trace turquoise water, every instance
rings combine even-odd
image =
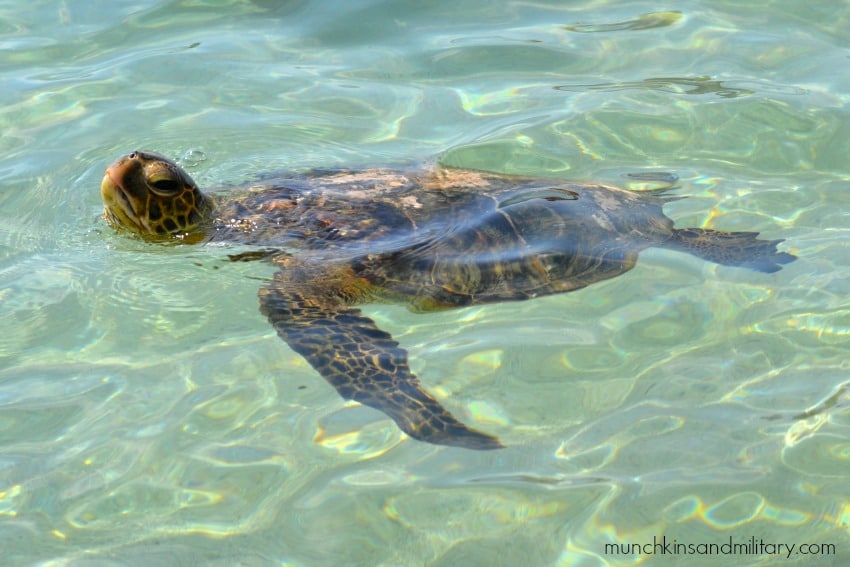
[[[0,2],[0,547],[3,565],[663,565],[839,565],[850,560],[850,463],[848,187],[850,10],[844,2],[571,2],[209,1]],[[667,250],[648,250],[630,273],[573,294],[421,316],[391,305],[365,309],[410,351],[412,368],[449,409],[470,424],[498,435],[509,448],[485,453],[432,446],[406,439],[381,413],[345,402],[277,337],[257,310],[256,290],[272,269],[259,263],[228,264],[225,248],[154,247],[112,232],[102,222],[98,186],[106,165],[136,147],[179,157],[202,186],[241,182],[258,172],[309,167],[408,164],[439,157],[448,165],[630,185],[626,173],[664,170],[678,175],[683,199],[665,206],[678,225],[760,231],[800,258],[775,275],[725,268]],[[731,540],[775,545],[752,554],[699,555]],[[653,539],[692,545],[692,555],[669,548],[607,549],[605,544],[652,545]],[[778,544],[797,546],[788,560]]]

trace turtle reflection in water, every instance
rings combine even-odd
[[[345,397],[385,412],[407,435],[426,442],[478,449],[501,448],[498,438],[469,427],[450,414],[422,385],[408,367],[406,350],[354,306],[377,302],[403,303],[420,312],[523,299],[572,291],[622,274],[633,267],[641,250],[655,246],[687,252],[714,263],[773,273],[796,257],[775,249],[780,240],[759,240],[755,232],[726,232],[696,228],[677,229],[661,210],[665,198],[654,192],[634,192],[610,186],[438,167],[423,171],[367,170],[320,170],[265,179],[260,184],[204,194],[177,164],[156,153],[137,151],[121,158],[107,169],[101,188],[107,222],[116,228],[128,230],[151,240],[174,240],[195,243],[226,241],[257,248],[246,256],[267,259],[279,269],[259,291],[260,308],[283,340]]]

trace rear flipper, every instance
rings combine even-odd
[[[758,240],[758,232],[726,232],[696,228],[674,229],[671,237],[660,246],[686,252],[709,261],[724,265],[747,268],[771,274],[781,269],[782,265],[790,263],[796,259],[794,255],[777,251],[776,246],[784,240]]]

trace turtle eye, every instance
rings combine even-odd
[[[176,179],[165,177],[167,178],[151,179],[149,183],[152,188],[157,191],[163,193],[174,193],[182,189],[180,184]]]

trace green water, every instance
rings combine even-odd
[[[0,509],[0,565],[404,565],[840,565],[850,560],[850,338],[848,219],[850,111],[850,8],[843,2],[675,2],[327,1],[0,2]],[[485,453],[427,445],[406,439],[382,413],[345,402],[276,336],[257,310],[256,291],[270,266],[225,263],[226,248],[154,247],[114,233],[100,219],[99,181],[111,160],[138,147],[181,158],[202,186],[240,182],[261,171],[424,162],[437,156],[450,165],[628,185],[627,173],[664,170],[678,175],[683,199],[665,206],[679,226],[760,231],[800,259],[774,275],[720,267],[671,251],[649,250],[631,273],[578,292],[526,302],[419,316],[390,305],[365,310],[409,350],[414,371],[450,410],[470,424],[500,436],[508,449]],[[729,541],[764,543],[754,554],[700,555]],[[692,546],[693,555],[652,547],[653,538]],[[611,543],[649,546],[629,552],[604,548]],[[778,544],[797,546],[788,559]]]

